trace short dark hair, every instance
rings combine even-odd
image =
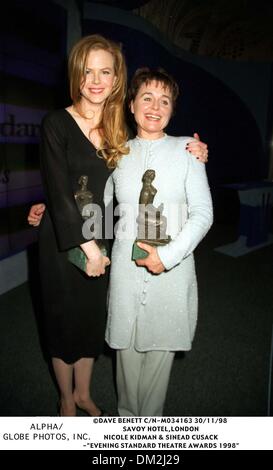
[[[171,75],[167,73],[164,69],[160,68],[154,69],[154,70],[147,67],[137,69],[131,81],[130,86],[128,90],[128,103],[130,107],[131,102],[135,100],[137,94],[142,84],[148,84],[154,81],[162,83],[164,88],[168,88],[170,90],[172,97],[172,103],[174,108],[177,98],[179,94],[179,87],[177,83]]]

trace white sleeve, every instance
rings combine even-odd
[[[213,210],[212,201],[204,164],[189,155],[188,162],[188,169],[185,183],[185,187],[188,210],[188,219],[179,233],[176,238],[166,245],[157,248],[158,254],[163,264],[167,270],[171,269],[182,261],[186,257],[191,254],[206,234],[211,226],[213,221]]]

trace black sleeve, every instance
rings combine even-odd
[[[68,165],[66,156],[67,138],[60,118],[52,113],[46,116],[42,122],[41,135],[41,172],[44,188],[46,198],[47,208],[54,226],[59,249],[63,251],[88,241],[82,236],[82,227],[83,221],[76,204],[70,179]]]

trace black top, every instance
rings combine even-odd
[[[74,119],[66,110],[62,109],[48,114],[44,119],[42,125],[41,154],[41,171],[46,200],[47,209],[40,225],[40,235],[39,239],[40,253],[40,269],[42,285],[46,338],[49,352],[51,356],[60,358],[70,364],[83,357],[93,357],[99,354],[103,348],[106,307],[107,275],[91,279],[67,260],[67,250],[87,241],[82,234],[82,227],[83,221],[76,204],[74,194],[79,188],[78,181],[81,175],[88,175],[88,189],[94,194],[94,202],[100,205],[103,211],[103,197],[105,185],[110,173],[104,161],[97,157],[95,148],[83,133]]]

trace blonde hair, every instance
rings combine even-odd
[[[116,78],[111,93],[105,101],[102,113],[101,121],[97,127],[101,129],[102,145],[98,152],[105,159],[106,163],[109,168],[115,168],[119,159],[123,155],[128,154],[129,150],[126,144],[128,137],[125,121],[124,112],[124,104],[126,95],[127,75],[125,60],[121,48],[118,44],[99,35],[90,35],[83,38],[74,45],[70,54],[68,62],[68,70],[70,86],[70,96],[76,108],[81,98],[80,90],[85,72],[88,55],[91,50],[104,50],[112,54],[114,61],[114,70]]]

